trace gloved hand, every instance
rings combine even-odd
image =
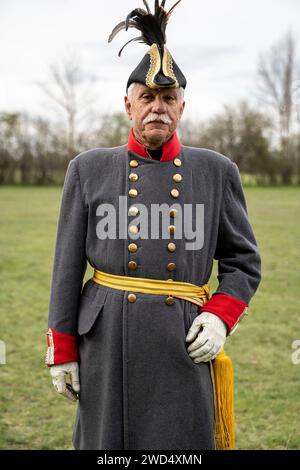
[[[69,362],[65,363],[51,366],[50,369],[53,384],[57,392],[62,395],[73,401],[78,400],[78,394],[80,390],[79,375],[79,369],[78,362]],[[65,381],[68,374],[70,375],[71,385]]]
[[[186,338],[186,342],[194,341],[189,346],[187,350],[190,356],[195,363],[203,362],[207,362],[214,359],[220,352],[225,342],[227,333],[227,326],[225,322],[217,316],[209,312],[204,311],[195,318],[190,328]]]

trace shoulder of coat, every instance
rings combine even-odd
[[[210,149],[193,147],[182,146],[183,153],[186,154],[187,158],[194,158],[197,162],[202,163],[209,164],[210,166],[214,166],[225,170],[231,165],[232,161],[229,157],[218,152]]]
[[[93,163],[98,163],[102,159],[104,164],[106,159],[113,156],[120,157],[125,155],[127,151],[127,145],[115,147],[109,148],[93,148],[82,152],[75,156],[72,160],[76,161],[79,166],[88,164],[89,165]]]

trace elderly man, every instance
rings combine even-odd
[[[227,157],[210,150],[181,146],[176,130],[184,110],[185,78],[165,46],[165,27],[170,15],[163,8],[166,2],[156,3],[154,16],[146,4],[147,10],[137,9],[112,32],[111,39],[124,27],[138,27],[150,49],[128,79],[125,107],[132,126],[127,145],[110,149],[92,149],[78,155],[70,161],[65,179],[58,226],[49,308],[48,350],[46,359],[57,391],[71,400],[79,399],[72,443],[76,449],[214,449],[215,394],[211,364],[219,354],[226,340],[244,314],[260,282],[260,256],[249,220],[237,165]],[[214,259],[219,260],[218,288],[211,296],[208,284]],[[94,269],[94,275],[81,287],[88,262]],[[65,381],[69,373],[71,385]]]

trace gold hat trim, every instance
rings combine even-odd
[[[165,86],[157,85],[154,81],[155,77],[159,72],[162,65],[162,69],[165,76],[169,77],[174,80],[175,80],[175,84],[171,86],[168,86],[168,88],[178,88],[179,84],[174,72],[173,67],[173,60],[171,54],[165,46],[164,50],[163,63],[161,60],[161,56],[158,47],[156,43],[153,43],[148,52],[150,56],[150,66],[146,78],[146,84],[149,88],[156,89],[162,88]]]
[[[165,46],[164,51],[163,62],[162,67],[164,75],[169,77],[176,81],[174,87],[179,87],[179,85],[178,81],[174,72],[173,65],[173,60],[171,55],[168,49]]]

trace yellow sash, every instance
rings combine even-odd
[[[210,361],[210,366],[214,395],[214,402],[215,414],[214,425],[215,445],[217,450],[229,450],[234,448],[235,438],[234,426],[233,377],[233,368],[231,360],[222,348],[219,355],[212,361]],[[191,302],[202,307],[209,299],[210,291],[208,283],[200,286],[189,283],[170,280],[160,280],[148,278],[134,277],[106,273],[95,269],[93,275],[93,279],[95,283],[119,290],[145,293],[165,295],[186,300]]]
[[[154,294],[166,295],[187,300],[202,307],[209,298],[209,285],[206,284],[200,287],[189,283],[170,280],[158,280],[149,278],[131,277],[109,274],[95,269],[93,278],[94,282],[102,285],[120,290]]]

